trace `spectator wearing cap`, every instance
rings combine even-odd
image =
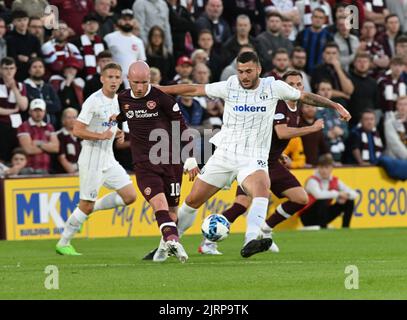
[[[103,39],[106,35],[115,31],[115,19],[114,15],[111,11],[112,1],[110,0],[95,0],[94,7],[95,13],[97,16],[100,22],[100,26],[98,31],[98,35]]]
[[[165,0],[136,0],[133,5],[134,18],[139,22],[141,27],[140,31],[140,35],[145,44],[148,42],[148,37],[150,30],[153,26],[159,26],[163,31],[165,35],[165,46],[169,53],[173,53],[173,44],[169,19],[169,9]]]
[[[0,60],[7,56],[7,44],[6,40],[4,36],[6,35],[7,29],[5,20],[2,18],[0,18]]]
[[[40,17],[38,16],[31,16],[29,20],[28,28],[28,32],[37,38],[40,41],[41,47],[44,43],[45,39],[45,31],[44,24]]]
[[[82,29],[81,25],[84,17],[85,16],[94,10],[93,0],[50,0],[49,3],[58,7],[59,11],[59,16],[61,20],[69,22],[69,27],[72,28],[76,35],[80,35],[82,33]]]
[[[19,10],[25,11],[28,15],[29,17],[36,16],[40,17],[44,15],[45,9],[48,5],[48,1],[44,0],[34,0],[36,1],[28,0],[14,0],[11,7],[12,11]]]
[[[53,87],[58,93],[62,106],[62,110],[63,110],[69,107],[75,108],[76,110],[80,111],[82,104],[84,100],[83,95],[83,90],[85,83],[83,79],[77,76],[81,68],[81,64],[78,60],[73,57],[70,57],[65,60],[65,64],[63,70],[63,76],[59,75],[55,75],[50,78],[50,82]]]
[[[146,50],[147,62],[150,67],[155,67],[159,69],[163,77],[163,83],[168,83],[169,79],[172,79],[174,75],[174,61],[173,56],[167,49],[165,45],[165,35],[164,31],[161,27],[157,26],[153,26],[149,32],[148,38],[148,42],[146,46]]]
[[[211,81],[218,81],[222,70],[223,66],[222,56],[217,53],[214,48],[214,41],[212,33],[208,30],[203,29],[205,30],[201,30],[198,36],[198,44],[199,48],[205,50],[208,55],[208,59],[206,62],[211,71],[212,77]]]
[[[12,22],[15,29],[6,36],[8,55],[16,60],[17,70],[16,78],[18,81],[22,81],[28,77],[28,61],[32,58],[41,56],[41,45],[39,40],[28,32],[29,15],[24,11],[20,10],[12,11]]]
[[[9,57],[1,59],[0,66],[1,75],[0,80],[0,134],[1,140],[0,155],[0,159],[9,162],[12,150],[19,144],[16,138],[16,130],[22,122],[21,112],[26,111],[28,106],[28,100],[26,96],[26,88],[24,84],[15,80],[15,76],[17,69],[14,59]]]
[[[300,213],[300,217],[302,222],[305,227],[314,226],[318,226],[321,228],[327,228],[327,225],[342,214],[342,227],[347,229],[350,225],[356,198],[359,194],[336,177],[332,175],[334,161],[330,155],[324,155],[319,158],[317,169],[311,177],[309,177],[305,184],[305,189],[308,194],[309,200],[308,204]]]
[[[221,55],[221,50],[222,46],[232,35],[230,27],[226,20],[222,18],[223,9],[224,9],[222,0],[208,0],[205,6],[205,12],[197,19],[195,23],[197,28],[198,33],[204,29],[208,30],[212,33],[214,42],[214,48],[217,53]]]
[[[59,28],[52,31],[52,39],[45,43],[42,47],[42,52],[46,66],[52,74],[60,74],[65,64],[65,60],[71,57],[73,57],[79,61],[83,68],[83,58],[78,48],[72,43],[68,42],[69,32],[68,25],[64,22],[60,20],[59,23]]]
[[[50,84],[44,81],[45,71],[45,64],[41,58],[35,58],[30,60],[28,69],[29,77],[23,82],[26,86],[27,96],[30,102],[35,99],[43,99],[46,104],[47,118],[47,122],[51,123],[55,128],[59,127],[59,121],[58,116],[61,109],[61,102],[56,91],[54,89]]]
[[[78,111],[72,108],[68,108],[63,111],[62,116],[62,123],[63,127],[56,133],[59,143],[59,149],[57,157],[58,161],[57,170],[55,170],[59,173],[73,173],[78,172],[78,167],[77,163],[81,149],[81,143],[79,139],[73,135],[73,129],[74,123],[78,115]]]
[[[97,91],[102,88],[102,84],[100,80],[100,73],[106,65],[112,62],[113,62],[113,60],[111,52],[107,50],[106,50],[99,53],[96,58],[97,64],[97,73],[92,76],[89,80],[85,82],[85,85],[83,93],[84,95],[84,99],[86,99],[93,93]],[[124,88],[123,82],[120,86],[119,91],[123,90]]]
[[[122,66],[123,73],[123,81],[126,88],[129,88],[129,85],[127,75],[129,67],[134,61],[141,60],[145,61],[146,59],[145,48],[142,40],[133,34],[133,29],[135,24],[135,20],[133,16],[133,11],[129,9],[126,9],[122,11],[117,23],[118,31],[106,35],[104,38],[109,50],[112,54],[114,61]]]
[[[58,139],[55,133],[54,128],[51,124],[47,124],[44,120],[46,112],[46,102],[40,99],[36,99],[30,102],[30,118],[22,124],[18,129],[17,137],[21,146],[28,155],[28,167],[33,168],[35,174],[46,174],[51,172],[51,154],[57,153],[59,149],[59,144]]]
[[[184,80],[191,80],[191,79],[193,68],[192,60],[188,57],[186,56],[182,56],[178,58],[175,69],[177,73],[173,79],[171,83],[176,84],[180,83]]]
[[[99,21],[97,15],[92,12],[84,17],[82,25],[83,34],[71,42],[79,49],[79,50],[84,60],[84,68],[81,74],[82,78],[89,80],[97,71],[97,66],[96,57],[98,54],[106,49],[102,39],[97,33],[99,28]]]

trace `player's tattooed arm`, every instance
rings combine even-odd
[[[341,119],[345,121],[349,121],[351,119],[351,115],[349,113],[341,104],[331,101],[331,100],[316,94],[305,92],[303,92],[299,100],[305,104],[313,105],[313,106],[326,108],[330,108],[336,110],[340,115]]]
[[[154,86],[157,88],[167,94],[171,95],[175,95],[192,96],[192,97],[197,96],[205,96],[206,94],[205,89],[205,85],[199,84],[176,84],[178,85],[160,86]]]

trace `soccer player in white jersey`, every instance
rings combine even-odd
[[[235,179],[245,192],[251,196],[253,200],[247,216],[247,226],[244,245],[241,251],[242,257],[248,257],[256,253],[268,250],[272,243],[271,239],[256,239],[265,220],[268,206],[270,183],[267,164],[271,141],[273,118],[278,100],[299,100],[304,103],[316,106],[332,108],[338,111],[342,119],[349,121],[350,115],[344,107],[330,100],[312,93],[302,93],[282,81],[271,78],[260,78],[261,68],[257,54],[253,52],[244,52],[238,56],[237,63],[238,75],[232,76],[226,81],[203,85],[194,85],[182,84],[170,86],[160,86],[161,90],[169,94],[191,96],[205,96],[224,99],[225,103],[223,125],[220,132],[210,140],[217,148],[194,183],[191,191],[180,208],[178,214],[178,224],[179,234],[183,233],[192,225],[197,213],[198,208],[223,187],[231,184]]]
[[[129,176],[123,167],[118,163],[114,157],[112,144],[116,137],[119,142],[124,142],[124,135],[115,122],[110,121],[111,116],[120,112],[116,93],[122,82],[122,70],[119,64],[111,63],[103,68],[101,75],[102,88],[94,93],[83,103],[81,111],[74,125],[73,134],[84,140],[79,158],[80,200],[79,204],[67,221],[61,238],[56,247],[57,254],[66,255],[80,255],[70,243],[75,233],[80,230],[81,226],[92,212],[99,210],[104,210],[131,204],[136,200],[136,192]],[[114,191],[97,200],[98,193],[102,185]]]

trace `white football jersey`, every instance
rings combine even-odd
[[[121,113],[120,112],[117,95],[112,99],[106,97],[100,89],[88,97],[82,106],[82,108],[77,120],[87,125],[87,130],[94,132],[101,133],[105,131],[110,127],[113,134],[112,138],[108,140],[84,140],[82,143],[82,149],[77,163],[84,168],[98,170],[106,170],[117,163],[113,151],[113,144],[118,124],[109,122],[110,115]]]
[[[301,94],[300,91],[295,89],[284,82],[279,80],[275,80],[274,77],[260,78],[259,86],[253,90],[244,89],[240,84],[236,74],[225,81],[208,84],[205,87],[206,94],[210,97],[223,99],[225,103],[223,119],[223,125],[220,132],[213,137],[210,141],[220,149],[232,153],[258,158],[264,160],[268,159],[271,142],[273,127],[273,120],[278,100],[298,100]]]

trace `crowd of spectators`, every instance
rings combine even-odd
[[[314,92],[343,104],[352,113],[351,123],[340,122],[335,112],[304,105],[300,125],[309,126],[319,119],[324,119],[325,127],[323,131],[291,140],[286,153],[293,158],[292,168],[316,166],[319,156],[330,153],[336,165],[347,164],[369,165],[377,163],[382,154],[407,162],[407,0],[342,0],[138,0],[121,1],[111,0],[17,0],[0,2],[0,169],[0,174],[37,173],[75,173],[81,144],[72,134],[72,125],[85,99],[101,87],[99,73],[102,67],[113,60],[123,67],[123,88],[128,88],[126,71],[131,63],[137,60],[145,60],[151,67],[151,79],[154,84],[197,83],[203,84],[223,80],[236,73],[236,56],[242,51],[256,51],[261,59],[262,75],[280,78],[288,70],[299,70],[303,76],[305,90]],[[224,102],[207,98],[176,97],[187,123],[203,134],[203,129],[221,127]],[[48,5],[57,6],[59,13],[58,28],[49,29],[43,17]],[[114,147],[118,159],[130,170],[128,144]],[[357,6],[357,19],[352,18],[348,5]]]

